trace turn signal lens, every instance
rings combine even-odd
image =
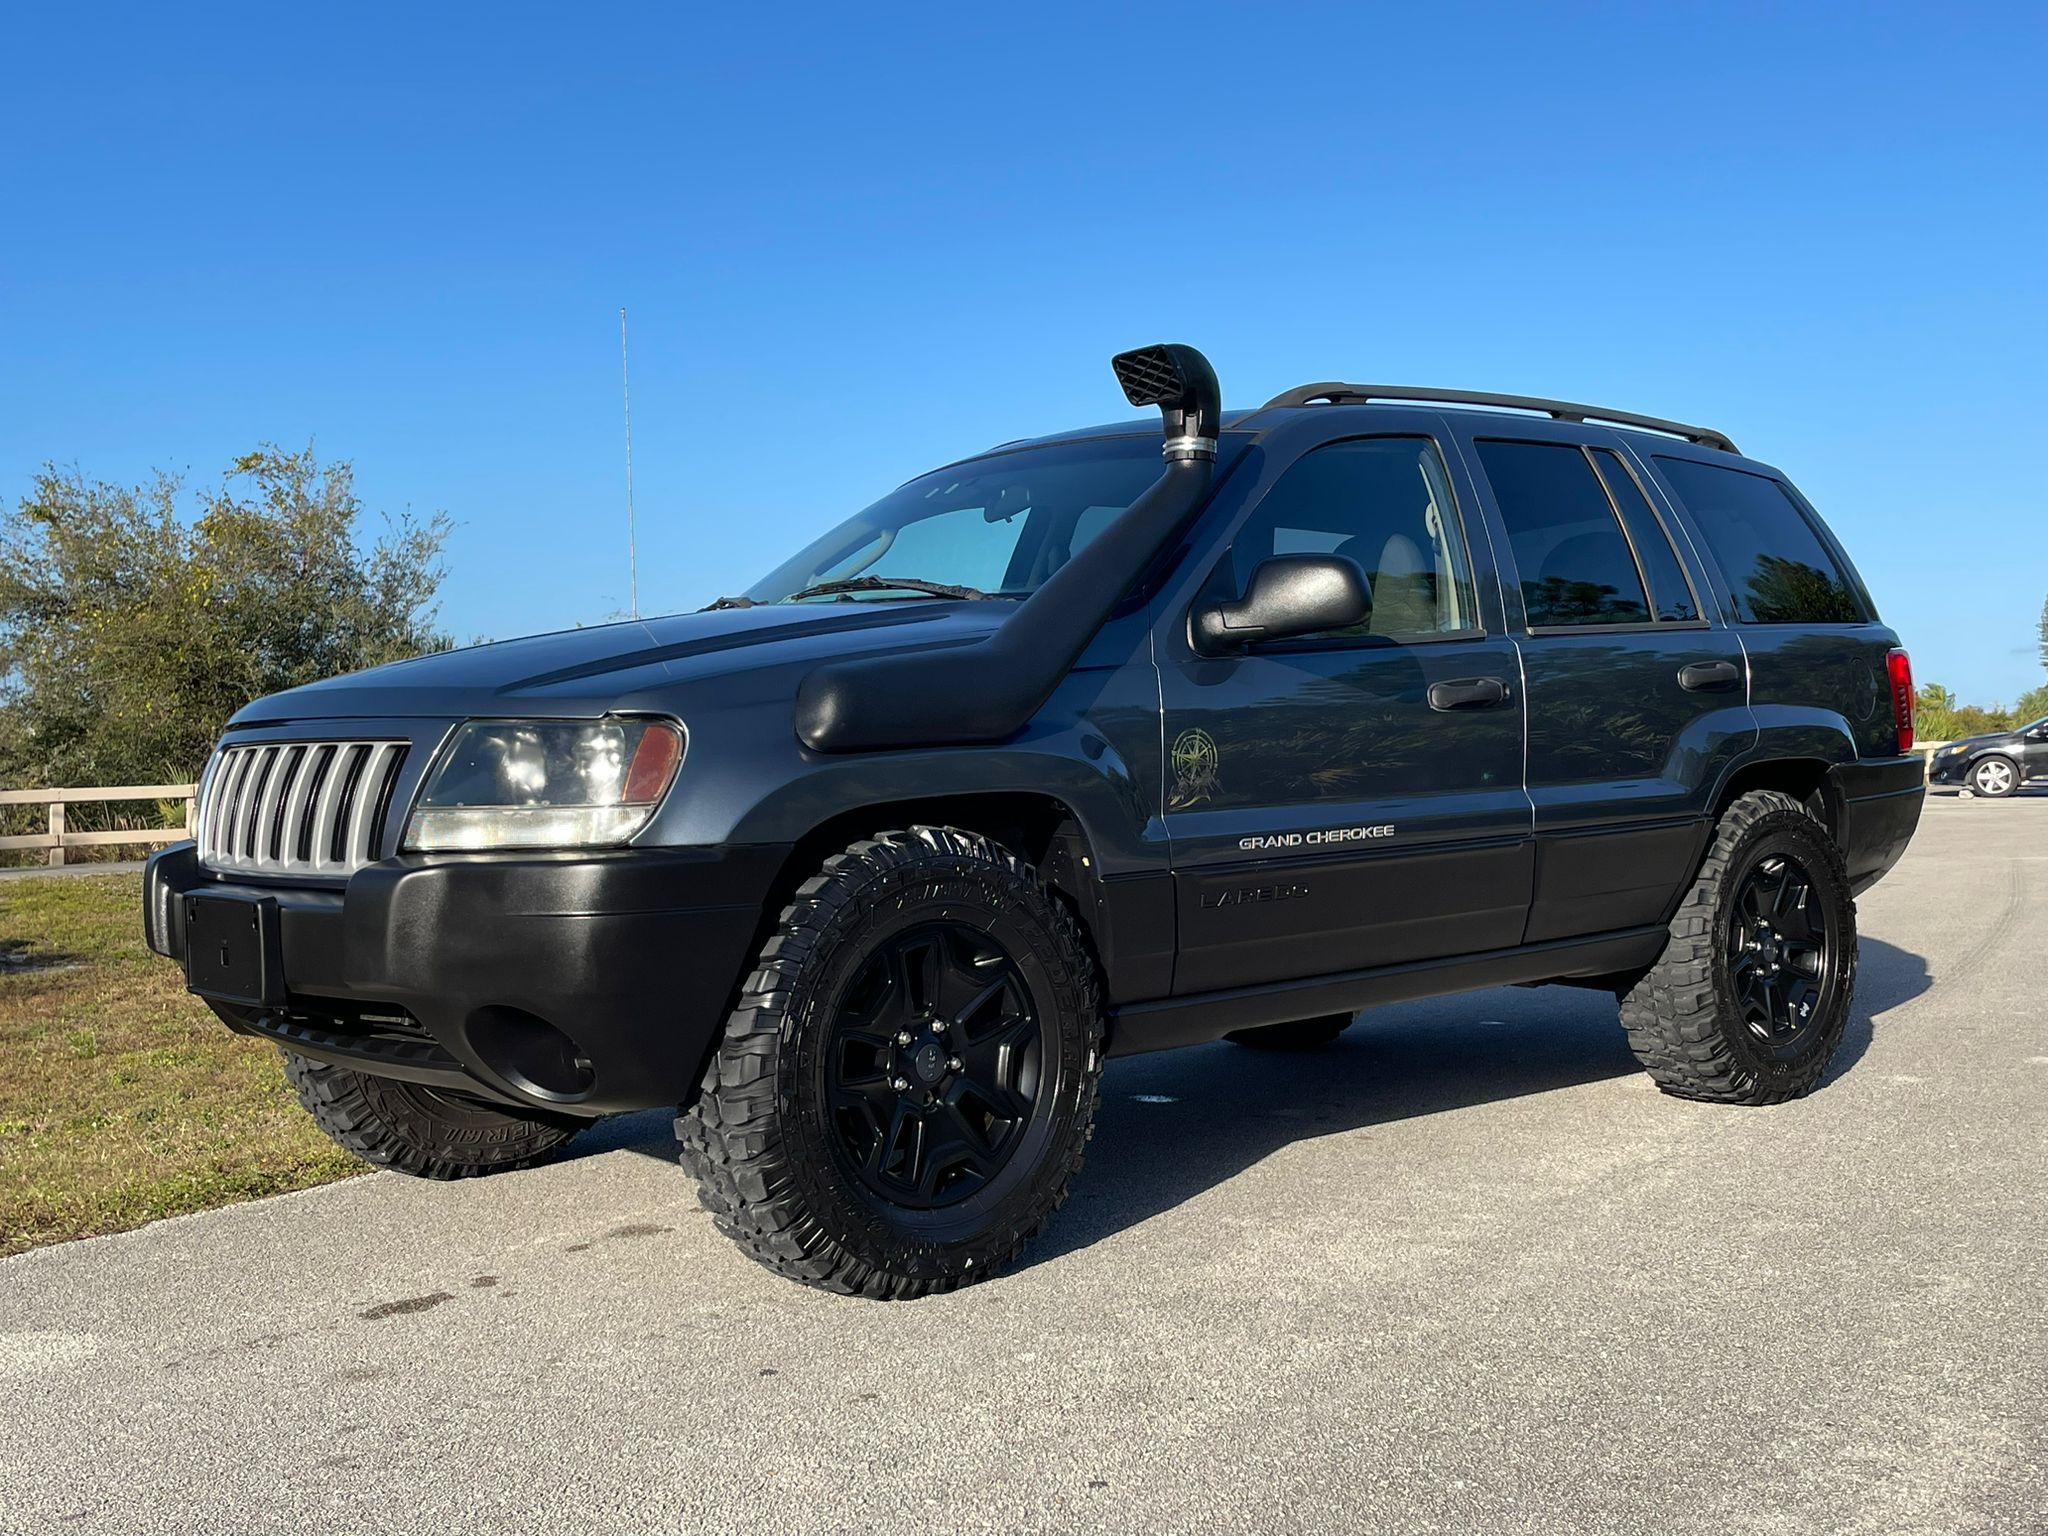
[[[652,805],[660,800],[672,777],[681,753],[681,740],[673,729],[662,727],[646,729],[635,745],[620,798],[626,805]]]
[[[1915,696],[1909,655],[1903,648],[1894,648],[1888,653],[1887,664],[1897,738],[1897,751],[1902,754],[1912,751],[1915,740]]]

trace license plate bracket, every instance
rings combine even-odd
[[[277,903],[274,898],[187,894],[184,898],[187,989],[203,997],[254,1006],[274,1006],[284,1002],[284,993]]]

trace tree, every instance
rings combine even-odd
[[[1940,684],[1930,682],[1917,688],[1915,711],[1917,736],[1928,741],[1943,741],[2006,730],[2016,723],[2013,712],[1997,705],[1988,708],[1960,703],[1953,691]]]
[[[194,778],[228,717],[253,697],[449,645],[433,624],[448,519],[387,518],[387,532],[365,551],[354,540],[363,512],[347,461],[320,466],[310,448],[292,453],[267,445],[235,462],[217,487],[199,493],[195,517],[181,515],[182,482],[162,473],[138,488],[120,487],[47,466],[17,510],[0,513],[0,783],[28,786],[186,781]]]
[[[2048,668],[2048,599],[2044,599],[2043,609],[2038,628],[2039,648],[2040,659],[2044,668]]]

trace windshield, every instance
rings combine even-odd
[[[1075,441],[978,458],[914,480],[837,526],[746,591],[752,602],[778,602],[817,586],[866,578],[857,590],[820,593],[816,601],[900,601],[920,594],[883,585],[891,579],[969,588],[990,596],[1021,597],[1033,592],[1160,476],[1159,440],[1156,434]]]

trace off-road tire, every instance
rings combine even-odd
[[[337,1145],[375,1165],[427,1179],[450,1180],[531,1167],[554,1158],[586,1122],[502,1110],[424,1086],[369,1074],[282,1050],[285,1072],[305,1110]]]
[[[900,1299],[947,1291],[989,1277],[1014,1259],[1063,1203],[1092,1131],[1103,1055],[1103,1022],[1096,968],[1076,920],[1026,863],[987,836],[957,829],[921,826],[879,834],[827,859],[782,912],[722,1033],[697,1095],[676,1120],[681,1163],[698,1181],[700,1197],[718,1229],[769,1270],[808,1285],[873,1299]],[[943,1213],[900,1211],[874,1199],[843,1160],[821,1086],[839,998],[864,958],[920,922],[950,922],[986,935],[1015,959],[1040,1019],[1044,1077],[1036,1156],[1016,1152],[1000,1177],[1014,1181],[1001,1196],[992,1182],[989,1209],[948,1221]]]
[[[1305,1051],[1323,1048],[1335,1041],[1355,1020],[1354,1014],[1338,1014],[1229,1032],[1225,1038],[1237,1044],[1255,1049],[1275,1051]]]
[[[1967,783],[1974,794],[1988,798],[2004,798],[2016,793],[2022,782],[2022,774],[2017,764],[2010,758],[1994,755],[1981,759],[1970,768]],[[2000,787],[1987,787],[1979,780],[1985,769],[1992,764],[2002,765],[2008,772]]]
[[[1739,797],[1721,817],[1698,875],[1671,922],[1664,954],[1641,978],[1620,993],[1620,1016],[1631,1050],[1662,1091],[1675,1096],[1723,1103],[1756,1105],[1782,1102],[1808,1093],[1820,1082],[1841,1040],[1853,1001],[1856,960],[1855,910],[1843,857],[1824,827],[1801,802],[1782,792],[1757,791]],[[1831,904],[1839,929],[1836,969],[1838,981],[1806,1047],[1790,1060],[1777,1060],[1758,1047],[1735,1004],[1726,951],[1739,881],[1774,849],[1795,856],[1812,879],[1812,898]]]

